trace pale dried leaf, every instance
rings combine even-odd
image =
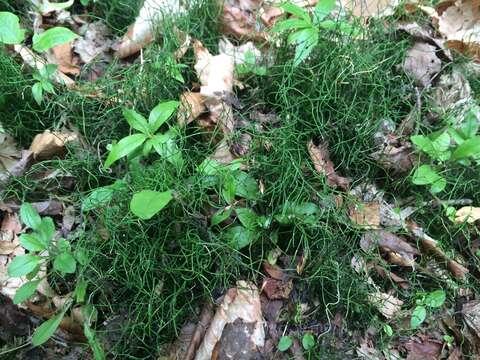
[[[57,65],[59,71],[65,74],[76,75],[80,74],[80,67],[75,62],[73,55],[72,49],[72,45],[73,41],[53,47],[48,57],[50,62]]]
[[[88,64],[94,61],[109,61],[111,57],[107,54],[112,49],[113,44],[108,26],[101,21],[86,24],[81,30],[82,37],[75,40],[73,45],[75,52],[79,55],[82,62]]]
[[[374,17],[381,17],[393,15],[396,7],[399,5],[400,1],[396,0],[341,0],[340,2],[344,10],[351,12],[354,16],[359,17],[367,18]]]
[[[204,103],[204,95],[200,93],[188,92],[184,92],[180,98],[180,106],[178,112],[177,119],[177,123],[182,127],[189,124],[193,121],[204,112],[206,111],[206,106]]]
[[[478,207],[466,206],[457,210],[455,214],[455,223],[461,223],[466,222],[470,224],[474,223],[475,222],[480,219],[480,208]]]
[[[349,215],[352,222],[361,227],[368,229],[375,229],[380,227],[380,203],[376,202],[357,204],[350,207]]]
[[[62,156],[65,152],[65,147],[67,143],[78,140],[78,137],[75,133],[66,131],[56,131],[52,132],[47,130],[41,134],[38,134],[34,139],[30,147],[30,149],[34,155],[35,159],[40,160],[44,160],[53,158],[55,156]]]
[[[440,77],[438,83],[435,88],[435,92],[433,99],[436,109],[446,111],[469,103],[473,100],[472,98],[470,84],[463,74],[455,68],[451,73],[443,74]]]
[[[21,152],[18,148],[13,138],[9,135],[5,133],[0,133],[0,181],[6,180],[10,175],[12,170],[21,158]]]
[[[416,81],[416,83],[420,86],[426,87],[430,85],[432,79],[441,69],[442,63],[436,54],[437,48],[429,44],[422,42],[417,42],[407,52],[405,60],[403,64],[403,69],[406,74]]]
[[[322,144],[317,147],[311,140],[308,144],[308,151],[311,159],[313,163],[315,169],[318,173],[327,177],[327,181],[329,186],[335,187],[339,187],[344,190],[346,190],[349,188],[351,180],[348,178],[343,177],[338,175],[335,171],[333,162],[330,160],[329,155],[328,149],[326,144]]]
[[[393,318],[401,309],[402,304],[403,306],[403,301],[390,294],[384,293],[379,291],[369,295],[368,298],[369,302],[376,307],[379,312],[387,319]]]

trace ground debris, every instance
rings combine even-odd
[[[41,134],[37,135],[34,139],[30,147],[30,151],[32,151],[34,157],[37,161],[51,159],[57,156],[64,156],[66,149],[65,147],[67,143],[73,142],[78,140],[78,136],[76,133],[64,130],[62,131],[52,131],[47,130]]]
[[[434,46],[424,42],[416,42],[411,49],[408,50],[403,65],[403,69],[406,74],[416,81],[419,86],[426,87],[430,86],[432,81],[433,77],[439,73],[441,69],[442,63],[436,54],[437,48]]]

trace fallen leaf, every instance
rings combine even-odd
[[[322,144],[317,147],[311,140],[308,144],[308,151],[311,159],[313,163],[315,169],[318,173],[327,177],[327,182],[329,186],[342,188],[343,190],[347,190],[349,188],[351,180],[347,178],[340,176],[335,172],[333,163],[330,159],[328,149],[326,144]]]
[[[403,67],[404,72],[414,80],[419,86],[426,87],[430,86],[432,80],[435,75],[440,72],[442,64],[441,60],[436,55],[437,48],[435,46],[422,42],[416,42],[407,52]]]
[[[0,133],[0,181],[5,181],[9,177],[11,173],[11,169],[16,165],[21,158],[21,152],[17,148],[16,144],[13,138],[9,135],[5,133]]]
[[[381,352],[375,348],[372,341],[371,340],[366,338],[362,338],[359,345],[356,350],[357,355],[359,359],[372,360],[385,360],[385,359]]]
[[[253,355],[258,349],[263,347],[265,342],[264,323],[262,315],[260,298],[258,290],[255,285],[242,281],[237,281],[237,288],[232,288],[227,291],[220,306],[217,310],[213,319],[197,352],[195,360],[211,360],[213,352],[223,335],[224,329],[229,325],[229,333],[233,332],[238,334],[238,332],[231,328],[238,319],[236,324],[243,332],[241,339],[245,351],[250,351]]]
[[[213,318],[213,308],[211,303],[207,303],[203,308],[198,322],[192,335],[191,340],[186,353],[184,360],[189,360],[193,359],[196,352],[204,336],[206,331],[210,324]]]
[[[458,51],[473,56],[477,62],[480,58],[480,43],[478,2],[471,0],[449,1],[439,5],[437,9],[440,15],[438,21],[438,30],[442,36],[446,39],[447,46]]]
[[[475,222],[480,219],[480,208],[478,207],[466,206],[457,210],[455,214],[455,223],[460,224],[466,222],[470,224],[472,224]]]
[[[413,167],[414,162],[413,153],[413,147],[411,143],[401,139],[393,134],[387,134],[384,142],[380,145],[380,149],[370,155],[380,165],[386,169],[390,169],[397,173],[402,173],[409,172]]]
[[[180,98],[180,105],[177,116],[177,123],[183,127],[191,123],[203,113],[206,111],[206,107],[204,103],[204,95],[200,93],[188,92],[184,92]]]
[[[132,55],[138,52],[146,45],[153,41],[156,28],[160,27],[165,15],[172,16],[184,13],[186,9],[182,6],[181,6],[179,1],[171,0],[145,0],[145,1],[133,25],[131,25],[118,46],[116,52],[116,56],[120,58],[124,58]]]
[[[72,49],[72,41],[61,45],[58,45],[52,48],[51,53],[48,58],[49,58],[50,62],[57,65],[59,71],[65,74],[77,75],[80,74],[80,68],[76,63],[75,65]]]
[[[387,319],[393,318],[401,309],[402,304],[403,306],[403,301],[390,294],[379,291],[368,295],[368,299],[371,304],[376,307],[379,312]]]
[[[469,104],[472,100],[471,88],[469,82],[459,70],[455,69],[450,73],[446,73],[441,75],[435,88],[435,92],[432,99],[436,109],[444,112],[462,105]]]
[[[354,16],[359,17],[365,18],[374,17],[383,17],[393,15],[396,7],[399,5],[400,1],[394,0],[356,0],[352,1],[348,0],[341,0],[341,4],[344,9],[351,12]]]
[[[272,278],[277,280],[281,280],[283,281],[288,279],[288,275],[285,274],[281,268],[275,265],[270,264],[268,261],[264,261],[263,264],[264,269],[267,274]]]
[[[264,279],[262,284],[261,291],[271,300],[288,299],[293,288],[292,280],[284,281],[271,278]]]
[[[78,138],[76,134],[72,132],[64,131],[56,131],[52,132],[47,130],[41,134],[36,135],[30,147],[35,159],[38,160],[44,160],[51,159],[56,156],[63,156],[66,150],[65,145],[70,142],[77,140]]]
[[[357,225],[366,229],[375,229],[380,227],[380,203],[376,202],[372,202],[368,203],[355,204],[350,206],[349,210],[350,220]]]
[[[479,337],[480,331],[480,300],[474,300],[463,304],[462,311],[463,318],[468,327],[472,329],[475,334]]]
[[[263,40],[266,39],[266,34],[263,30],[262,26],[258,22],[260,12],[263,1],[259,0],[228,0],[220,2],[223,7],[221,20],[222,24],[222,33],[232,35],[239,39]]]
[[[436,360],[439,358],[442,347],[442,343],[426,336],[421,336],[412,338],[404,345],[408,352],[407,360]]]
[[[110,31],[107,25],[101,21],[96,21],[98,22],[89,23],[82,27],[80,31],[81,37],[75,40],[73,44],[74,51],[78,54],[83,63],[88,64],[94,61],[110,61],[110,57],[108,53],[111,49],[113,44],[111,37]]]
[[[386,269],[378,265],[374,265],[374,268],[379,275],[383,278],[391,280],[403,289],[408,289],[410,286],[409,282],[405,279]]]

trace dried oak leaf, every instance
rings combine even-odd
[[[73,41],[53,47],[48,57],[49,62],[57,65],[59,71],[65,74],[76,75],[80,74],[80,68],[78,65],[76,60],[73,55],[72,49],[72,45]]]
[[[191,123],[203,113],[206,111],[206,106],[204,102],[205,98],[204,94],[192,92],[184,92],[180,98],[180,105],[177,116],[177,123],[183,127]]]
[[[248,350],[252,359],[257,351],[264,346],[265,341],[264,322],[262,314],[260,298],[258,290],[255,285],[242,281],[237,281],[237,288],[232,288],[227,291],[220,306],[219,306],[199,348],[198,348],[195,359],[198,360],[210,360],[215,349],[219,351],[217,343],[221,341],[224,330],[227,325],[232,326],[238,325],[246,336],[242,337],[243,346],[244,350]],[[222,348],[229,344],[223,344]],[[245,326],[249,327],[246,332]],[[233,331],[233,329],[229,329],[228,332]],[[237,318],[240,321],[236,322]]]
[[[433,77],[440,72],[442,63],[436,53],[438,49],[434,46],[424,42],[417,42],[407,51],[403,66],[404,72],[413,79],[419,86],[428,87],[431,83]]]
[[[402,301],[391,294],[381,292],[377,291],[368,295],[368,300],[372,305],[376,307],[379,312],[386,318],[388,319],[392,318],[400,311],[403,304],[403,301]]]
[[[455,214],[455,223],[460,224],[466,222],[470,224],[474,223],[475,222],[480,219],[480,208],[478,207],[466,206],[457,210]]]
[[[278,280],[271,278],[264,279],[262,284],[261,291],[271,300],[288,299],[293,288],[293,284],[292,280],[282,281],[283,280]]]
[[[443,3],[447,6],[446,10],[441,3],[438,9],[440,15],[438,21],[438,30],[442,36],[446,39],[447,46],[460,52],[465,53],[474,57],[476,61],[480,60],[480,30],[478,1],[470,0],[459,0]]]
[[[327,177],[327,181],[328,185],[333,187],[337,187],[337,186],[346,191],[349,188],[351,181],[349,178],[343,177],[338,175],[335,171],[333,162],[330,160],[328,151],[327,144],[323,144],[316,146],[311,140],[308,144],[308,151],[311,159],[313,163],[315,169],[318,173]]]
[[[67,143],[77,140],[78,138],[77,134],[67,131],[52,131],[47,130],[40,134],[36,135],[30,147],[34,157],[37,160],[47,160],[52,158],[56,156],[64,156],[66,149],[65,147]]]
[[[371,202],[365,203],[355,204],[349,207],[349,215],[352,222],[361,227],[367,229],[375,229],[380,227],[380,220],[381,222],[380,214],[380,210],[381,206],[379,202]]]
[[[439,358],[442,348],[442,342],[431,338],[427,335],[422,335],[417,337],[413,337],[404,345],[408,353],[407,356],[407,360],[436,360]]]

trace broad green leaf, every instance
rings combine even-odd
[[[37,287],[40,282],[40,280],[36,280],[34,281],[30,281],[24,284],[19,288],[17,290],[13,299],[13,303],[15,304],[19,304],[23,302],[28,299],[34,294]]]
[[[39,326],[35,331],[32,337],[32,343],[34,346],[38,346],[46,342],[55,332],[59,326],[64,316],[65,312],[66,311],[62,311],[62,312],[58,314],[54,317],[46,321]]]
[[[448,133],[449,132],[444,132],[432,141],[433,146],[436,152],[444,152],[448,150],[450,146],[451,143],[451,139]]]
[[[284,352],[286,351],[292,346],[293,342],[292,338],[289,336],[282,336],[279,341],[278,346],[278,350],[282,352]]]
[[[459,130],[462,134],[465,140],[474,137],[477,133],[479,129],[480,125],[479,118],[478,120],[477,114],[479,113],[480,109],[476,106],[475,106],[466,114],[464,119],[460,126]]]
[[[446,179],[442,177],[431,185],[430,190],[433,194],[438,193],[444,190],[447,184]]]
[[[447,130],[453,140],[459,145],[463,143],[466,139],[466,138],[463,133],[459,130],[453,129],[454,128],[450,128]]]
[[[9,44],[11,45],[16,44],[20,44],[24,40],[25,36],[25,30],[20,28],[19,19],[17,16],[9,12],[0,12],[0,43]]]
[[[416,328],[421,324],[423,323],[426,317],[426,308],[422,306],[418,306],[414,309],[410,322],[411,328],[415,329]]]
[[[149,116],[148,122],[151,132],[154,133],[159,129],[161,125],[167,121],[178,107],[181,104],[177,101],[167,101],[169,102],[164,102],[157,105],[151,112]]]
[[[123,115],[131,127],[141,132],[146,135],[150,134],[149,127],[149,126],[146,119],[140,114],[133,110],[132,109],[124,108],[123,111]]]
[[[75,289],[75,293],[76,301],[77,303],[81,303],[85,301],[86,296],[86,292],[88,284],[85,280],[82,279],[78,281]]]
[[[47,0],[43,0],[43,2],[40,8],[42,14],[48,13],[54,11],[62,10],[68,8],[72,6],[74,2],[74,0],[70,0],[65,2],[57,3],[51,3],[51,2]]]
[[[204,175],[211,176],[216,175],[225,167],[217,161],[216,160],[207,158],[199,165],[197,171]]]
[[[444,303],[446,299],[446,294],[444,290],[437,290],[428,294],[425,299],[425,305],[428,306],[432,308],[436,308],[441,307]]]
[[[255,230],[256,227],[257,229],[258,224],[257,219],[258,221],[258,215],[252,210],[248,208],[239,208],[235,210],[238,218],[242,225],[246,228],[250,230]]]
[[[230,246],[237,250],[244,248],[251,244],[257,237],[256,233],[242,226],[234,226],[227,229],[224,233],[225,238]]]
[[[29,203],[23,203],[20,209],[20,216],[21,220],[26,226],[35,230],[40,226],[41,222],[41,218],[36,209]]]
[[[40,265],[37,265],[34,269],[25,276],[28,279],[26,280],[31,280],[35,278],[35,277],[38,273],[40,270]]]
[[[313,21],[314,25],[317,25],[327,16],[334,10],[336,4],[336,0],[319,0],[313,11]]]
[[[90,327],[86,321],[84,324],[84,329],[83,327],[84,334],[88,341],[89,345],[93,352],[95,360],[105,360],[106,358],[105,354],[103,350],[103,349],[99,343],[96,338],[95,333]]]
[[[105,206],[113,199],[114,189],[109,186],[104,187],[100,187],[94,190],[83,200],[82,205],[82,212],[86,212]]]
[[[228,209],[221,209],[214,214],[211,219],[211,226],[213,226],[217,225],[221,223],[230,217],[233,211],[234,210],[230,207],[226,208]]]
[[[134,151],[143,144],[147,137],[143,134],[135,134],[126,137],[120,140],[117,144],[113,145],[111,150],[106,160],[104,165],[104,169],[109,167],[116,161],[123,157],[128,155]]]
[[[302,338],[302,345],[305,350],[308,351],[314,348],[315,344],[315,339],[312,333],[305,333],[303,337]]]
[[[51,94],[55,94],[55,90],[53,84],[48,80],[42,80],[41,83],[43,90]]]
[[[31,234],[24,234],[20,235],[20,244],[26,249],[30,251],[41,251],[47,248],[46,247],[38,238],[38,237],[39,236],[34,233]]]
[[[172,200],[173,196],[171,191],[160,192],[148,190],[144,190],[134,195],[130,203],[130,208],[133,213],[137,216],[142,219],[147,220],[151,218],[161,210]]]
[[[55,27],[45,31],[39,35],[34,35],[33,40],[33,50],[40,52],[47,51],[53,47],[67,43],[79,37],[77,35],[67,28],[61,27]]]
[[[384,331],[386,335],[391,337],[393,334],[393,330],[391,326],[387,324],[385,324],[383,328],[383,332]]]
[[[258,185],[254,178],[249,174],[243,171],[237,171],[234,175],[236,190],[236,195],[240,197],[244,198],[248,200],[254,200],[258,199],[260,193]]]
[[[168,133],[155,135],[152,140],[153,140],[153,146],[158,154],[174,165],[178,168],[181,168],[183,165],[183,158],[180,150],[176,144],[175,141],[173,132],[169,131]]]
[[[53,262],[53,266],[55,270],[60,272],[67,273],[74,273],[76,270],[76,261],[73,255],[69,252],[63,252],[56,256]]]
[[[318,32],[315,32],[315,36],[312,37],[305,41],[298,44],[295,51],[294,61],[293,66],[297,66],[307,58],[310,54],[315,46],[317,45],[318,41]]]
[[[71,245],[69,241],[63,238],[61,238],[56,241],[56,247],[59,253],[60,252],[70,252],[71,250]]]
[[[304,20],[295,18],[291,18],[286,20],[280,21],[276,23],[275,24],[270,31],[273,32],[283,32],[289,30],[294,30],[303,29],[308,27],[312,27],[310,23]]]
[[[318,206],[316,204],[308,202],[300,203],[294,203],[287,201],[283,206],[282,213],[275,215],[275,220],[284,225],[290,224],[296,221],[302,221],[306,223],[313,223],[316,221],[319,210]]]
[[[38,240],[43,243],[45,247],[48,247],[52,240],[54,236],[55,232],[55,226],[53,221],[52,218],[48,217],[43,217],[40,225],[37,229],[38,236]]]
[[[38,71],[41,76],[42,79],[49,79],[55,72],[58,68],[59,67],[55,64],[46,64],[46,65],[38,69],[40,70]]]
[[[435,152],[435,150],[432,141],[427,136],[421,135],[414,135],[416,136],[411,136],[411,141],[415,144],[418,149],[432,156]]]
[[[80,264],[84,266],[88,263],[90,259],[87,253],[83,250],[76,250],[75,253],[75,257]]]
[[[471,156],[476,156],[480,154],[480,137],[477,136],[469,139],[465,141],[457,147],[453,153],[452,158],[452,160],[457,160],[467,158]]]
[[[305,43],[310,44],[313,42],[317,43],[318,39],[318,30],[315,28],[306,28],[293,32],[288,36],[287,41],[288,44],[296,44]]]
[[[20,255],[16,256],[13,260],[8,266],[8,275],[14,277],[19,277],[24,276],[33,271],[38,266],[43,259],[39,256],[29,254],[24,255]]]
[[[311,24],[311,20],[309,15],[307,11],[300,7],[290,2],[285,2],[280,5],[280,6],[284,11],[288,13],[296,16],[300,18],[301,18]]]
[[[236,183],[235,179],[231,176],[228,176],[224,181],[222,185],[222,189],[221,193],[224,200],[229,204],[230,204],[235,201],[236,187]]]
[[[430,165],[422,165],[414,172],[413,177],[413,183],[417,185],[426,185],[431,184],[436,182],[442,178]]]

